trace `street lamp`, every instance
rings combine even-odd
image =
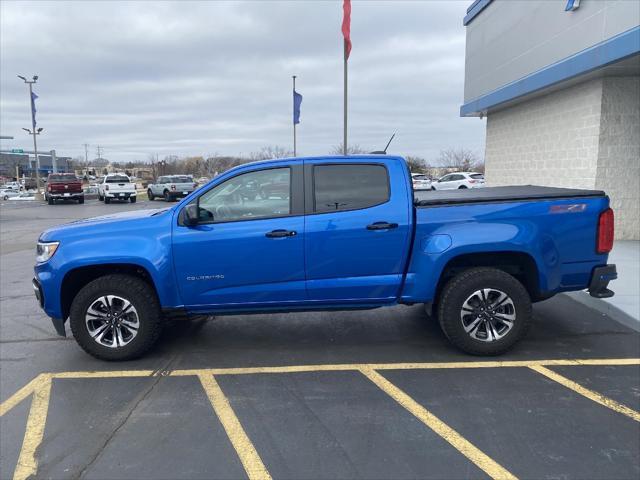
[[[36,188],[37,192],[36,194],[37,198],[41,199],[40,188],[40,175],[39,177],[40,164],[37,147],[36,136],[42,132],[43,128],[36,129],[35,110],[32,85],[37,82],[39,76],[34,75],[31,80],[27,80],[24,76],[16,75],[29,86],[29,97],[31,108],[32,126],[32,130],[23,128],[29,134],[33,136],[34,152],[36,163]]]

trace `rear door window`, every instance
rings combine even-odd
[[[484,179],[484,175],[482,174],[472,174],[469,176],[473,179]]]
[[[335,165],[315,165],[314,170],[314,212],[322,213],[327,212],[361,209],[370,207],[387,202],[390,197],[389,179],[387,169],[381,165],[353,164],[339,164]]]
[[[123,175],[116,175],[112,176],[106,177],[106,183],[129,183],[129,179],[127,176]]]

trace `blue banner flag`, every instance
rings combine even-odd
[[[32,121],[32,126],[35,131],[36,125],[36,113],[35,100],[39,97],[33,91],[31,94],[31,101]]]
[[[303,97],[303,96],[294,90],[293,93],[293,123],[295,124],[299,124],[300,122],[300,109]]]

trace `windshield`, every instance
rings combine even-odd
[[[105,183],[127,183],[129,182],[129,178],[127,176],[123,175],[116,175],[112,176],[106,177]]]
[[[77,181],[77,177],[73,174],[53,174],[48,176],[48,181],[51,182],[74,181]]]
[[[189,183],[193,182],[192,178],[191,178],[187,176],[174,176],[176,177],[171,177],[170,180],[171,183]]]

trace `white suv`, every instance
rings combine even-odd
[[[462,189],[485,187],[485,183],[484,174],[473,172],[456,172],[444,176],[438,180],[432,183],[432,189],[435,190]]]
[[[430,190],[432,184],[431,180],[427,175],[420,173],[411,173],[412,181],[413,186],[414,190]]]

